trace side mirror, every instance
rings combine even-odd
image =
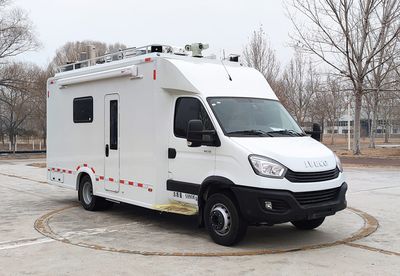
[[[315,139],[316,140],[321,142],[321,127],[318,123],[314,123],[313,126],[313,127],[312,131],[306,131],[307,134],[311,134],[311,138]]]
[[[203,128],[203,124],[201,120],[190,120],[188,123],[187,132],[187,136],[188,146],[191,147],[200,147],[202,144],[202,139],[203,133],[202,135]]]
[[[188,123],[187,132],[187,136],[188,146],[191,147],[199,147],[203,145],[210,146],[218,146],[221,144],[220,143],[215,130],[204,130],[203,127],[203,122],[200,120],[190,120]]]

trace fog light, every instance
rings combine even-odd
[[[272,210],[273,209],[272,204],[273,203],[269,201],[265,201],[265,208],[269,210]]]

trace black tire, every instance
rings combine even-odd
[[[90,211],[103,210],[113,207],[113,203],[104,199],[104,198],[96,196],[93,195],[93,188],[91,178],[87,175],[85,175],[81,178],[78,193],[78,197],[81,204],[84,208],[85,209]]]
[[[321,217],[323,218],[314,219],[310,220],[294,221],[290,222],[298,229],[303,230],[310,230],[314,229],[318,227],[324,222],[325,218],[326,217]]]
[[[243,219],[235,203],[235,201],[229,194],[217,193],[211,196],[206,202],[204,210],[204,219],[206,228],[209,234],[215,243],[226,246],[234,245],[242,240],[246,233],[247,229],[247,223]]]

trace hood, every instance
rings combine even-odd
[[[277,161],[291,170],[298,172],[313,172],[331,170],[337,166],[335,157],[332,151],[321,143],[309,137],[231,137],[232,141],[246,149],[252,154],[264,156]]]

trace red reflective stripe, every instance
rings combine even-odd
[[[144,61],[147,62],[151,62],[153,60],[150,58],[145,58]]]
[[[104,176],[100,176],[100,178],[99,176],[100,180],[104,180]]]
[[[96,181],[99,181],[99,178],[96,178]]]
[[[80,166],[79,166],[76,168],[77,172],[80,168]]]
[[[114,179],[113,178],[109,178],[110,183],[111,182],[114,182]]]
[[[57,172],[60,172],[62,170],[58,168],[57,167]]]
[[[124,184],[126,182],[124,180],[120,180],[120,184]]]
[[[48,171],[50,171],[50,168],[48,168]]]
[[[151,192],[154,190],[152,188],[148,188],[148,191]]]
[[[66,170],[64,169],[61,171],[64,173],[66,173]]]
[[[157,76],[157,72],[154,68],[153,73],[153,80],[156,80]]]
[[[88,167],[88,165],[87,164],[83,164],[84,167]]]
[[[68,170],[68,174],[72,174],[72,171],[70,170]]]
[[[95,174],[95,171],[92,167],[91,169],[94,174]]]
[[[138,183],[138,187],[143,187],[143,184],[142,183]]]
[[[134,185],[134,182],[132,181],[128,181],[128,184],[132,186]]]

